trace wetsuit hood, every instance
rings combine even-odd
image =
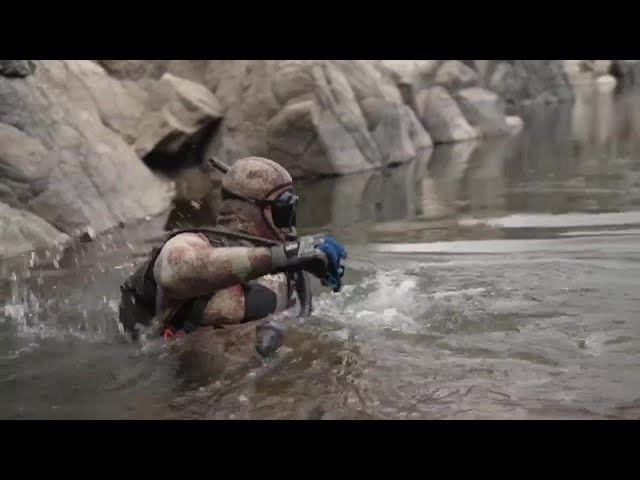
[[[282,230],[275,226],[270,207],[249,202],[241,199],[260,200],[273,200],[282,192],[293,188],[292,178],[285,168],[273,161],[262,157],[248,157],[237,160],[229,169],[222,181],[223,198],[216,224],[238,232],[261,237],[279,240],[285,238]]]

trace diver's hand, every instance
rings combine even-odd
[[[344,268],[343,261],[347,258],[347,254],[343,246],[336,241],[335,238],[328,236],[323,236],[316,245],[316,249],[324,253],[326,260],[325,269],[323,275],[317,275],[321,280],[322,285],[330,287],[335,292],[340,292],[342,285],[341,280],[344,274]]]
[[[332,237],[324,235],[302,236],[298,241],[287,243],[281,246],[272,247],[272,267],[275,272],[297,270],[305,270],[320,279],[323,285],[331,287],[335,293],[341,289],[341,279],[344,274],[343,260],[348,258],[344,248]]]

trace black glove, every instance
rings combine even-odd
[[[345,250],[333,237],[322,235],[300,237],[298,241],[287,243],[281,246],[271,247],[272,257],[272,267],[275,272],[305,270],[320,279],[323,285],[331,287],[335,293],[341,290],[341,279],[344,274],[343,260],[347,258]]]

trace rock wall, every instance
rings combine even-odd
[[[0,196],[4,221],[15,224],[15,233],[11,235],[22,248],[18,248],[4,234],[1,241],[3,254],[56,244],[89,228],[101,232],[121,223],[126,223],[160,213],[169,207],[173,193],[172,184],[162,179],[148,169],[122,137],[103,123],[99,106],[77,72],[77,61],[36,61],[27,63],[3,61],[0,78]],[[33,222],[34,228],[26,228]]]

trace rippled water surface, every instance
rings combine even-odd
[[[586,91],[574,104],[524,111],[526,130],[516,138],[442,146],[413,163],[385,171],[301,184],[302,203],[299,219],[303,231],[329,231],[344,240],[350,253],[344,291],[331,295],[315,285],[315,313],[303,322],[291,314],[279,318],[288,327],[284,349],[268,365],[246,365],[197,386],[183,380],[163,341],[128,343],[115,322],[120,283],[166,224],[164,218],[106,236],[61,255],[28,257],[0,263],[0,289],[4,303],[0,308],[0,418],[304,418],[407,419],[524,418],[639,418],[640,409],[640,96],[630,93],[613,95]],[[171,217],[197,218],[202,208]]]

